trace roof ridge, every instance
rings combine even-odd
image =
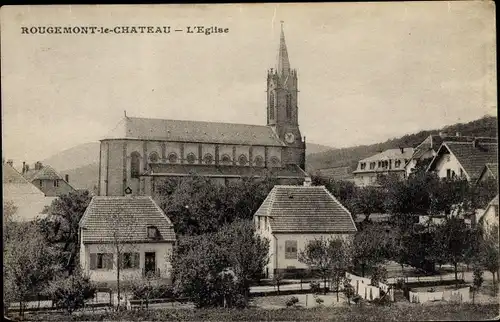
[[[169,121],[180,122],[201,123],[210,124],[215,124],[236,125],[253,126],[267,128],[272,128],[271,126],[265,125],[250,124],[244,123],[232,123],[228,122],[210,121],[187,120],[173,119],[154,118],[140,117],[133,117],[127,116],[127,119],[131,119],[150,120]]]

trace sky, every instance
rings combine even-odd
[[[496,115],[495,11],[493,2],[441,2],[267,4],[76,6],[18,6],[1,8],[2,155],[17,162],[41,160],[76,145],[102,139],[118,124],[126,109],[127,116],[266,125],[266,76],[268,68],[275,67],[279,43],[280,21],[284,21],[284,29],[291,66],[299,72],[299,123],[302,134],[310,142],[338,148],[379,142],[406,134],[474,120],[486,115]],[[21,27],[34,26],[93,26],[108,28],[119,26],[167,26],[185,31],[165,34],[21,34]],[[186,26],[216,26],[229,29],[227,34],[186,34]]]

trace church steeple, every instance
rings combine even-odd
[[[290,64],[286,45],[283,27],[283,21],[281,21],[281,28],[280,41],[278,55],[277,67],[277,71],[279,76],[288,76],[290,72]]]

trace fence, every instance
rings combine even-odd
[[[461,303],[470,301],[470,287],[466,287],[461,289],[453,290],[449,290],[433,292],[417,292],[409,291],[409,301],[412,303],[422,303],[434,301],[445,301],[456,302]]]

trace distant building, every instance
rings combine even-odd
[[[499,195],[497,195],[488,205],[484,212],[479,216],[478,220],[478,224],[483,230],[486,234],[488,234],[490,229],[493,225],[499,225]]]
[[[22,176],[28,181],[30,182],[43,192],[45,196],[50,197],[56,197],[70,192],[74,192],[75,190],[69,183],[69,177],[67,174],[64,178],[51,167],[47,165],[44,165],[40,162],[36,162],[34,168],[30,169],[28,165],[23,162]]]
[[[354,177],[354,182],[359,186],[370,186],[377,185],[377,179],[381,176],[392,174],[401,178],[405,178],[405,169],[404,167],[413,154],[413,148],[404,147],[396,149],[389,149],[359,161],[356,169],[353,173]]]
[[[341,167],[337,167],[320,169],[317,170],[316,174],[322,177],[340,181],[354,181],[354,176],[353,178],[352,170],[350,166],[345,166]]]
[[[446,142],[442,143],[436,155],[432,160],[427,169],[428,172],[435,172],[441,178],[464,178],[471,182],[476,182],[480,176],[486,164],[492,163],[498,165],[497,143],[491,143],[481,142],[476,139],[471,142]]]
[[[498,180],[498,163],[486,163],[478,178],[477,182],[482,182],[490,180]]]
[[[488,143],[496,143],[498,142],[497,138],[487,137],[461,136],[457,131],[456,136],[449,135],[445,133],[441,132],[438,134],[434,134],[430,135],[417,146],[415,147],[414,152],[410,159],[405,165],[405,170],[407,178],[413,172],[418,164],[423,164],[423,166],[427,166],[437,153],[437,152],[443,142],[471,142],[475,140],[479,142]]]
[[[266,80],[267,90],[267,125],[256,125],[126,117],[126,115],[113,132],[101,141],[98,191],[100,196],[123,196],[126,189],[130,187],[133,195],[152,195],[158,186],[166,179],[177,179],[194,174],[205,177],[216,183],[223,184],[244,177],[262,177],[268,175],[275,177],[281,184],[303,184],[305,176],[305,139],[300,132],[298,118],[298,74],[290,65],[283,29],[281,34],[276,67],[268,71]]]
[[[42,213],[45,207],[50,205],[55,198],[56,197],[46,197],[43,192],[25,179],[18,171],[14,169],[11,161],[2,164],[3,186],[3,199],[4,203],[10,201],[16,208],[16,212],[13,219],[16,221],[31,221],[36,219],[45,217],[46,215]]]
[[[120,262],[122,268],[120,273],[124,280],[138,278],[147,274],[152,274],[164,278],[169,277],[171,267],[168,256],[171,254],[176,238],[172,222],[150,197],[101,197],[97,196],[92,198],[79,224],[80,260],[82,269],[89,274],[91,280],[98,282],[116,282],[117,264]],[[120,245],[122,249],[122,257],[119,261],[116,245]]]
[[[271,191],[254,216],[254,221],[258,235],[268,239],[270,243],[269,254],[269,261],[265,272],[267,276],[272,276],[276,272],[283,272],[288,270],[305,269],[306,265],[298,260],[298,253],[305,248],[307,242],[315,239],[335,237],[340,238],[351,238],[357,229],[350,212],[323,186],[289,186],[277,185]]]

